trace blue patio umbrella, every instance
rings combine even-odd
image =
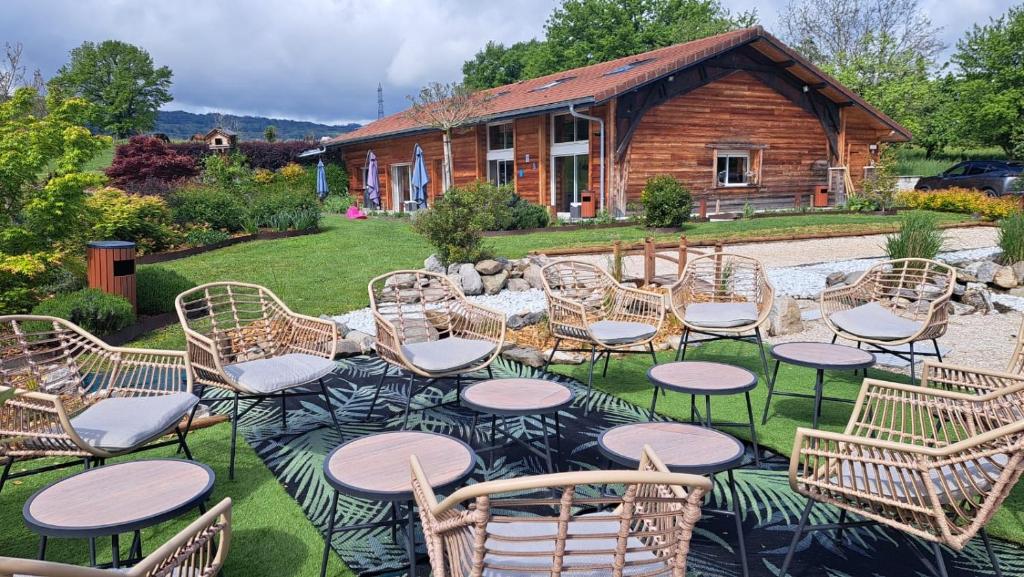
[[[316,192],[319,198],[322,200],[327,197],[330,191],[328,186],[325,169],[325,166],[321,158],[318,162],[317,167]]]
[[[378,167],[377,158],[372,151],[368,151],[366,165],[366,173],[364,185],[364,204],[369,207],[380,208],[380,197]]]
[[[419,144],[416,144],[414,148],[414,158],[411,178],[412,194],[412,199],[422,208],[426,207],[427,194],[426,187],[430,180],[425,164],[423,151]]]

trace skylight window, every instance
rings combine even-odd
[[[553,80],[545,84],[535,88],[531,90],[531,92],[542,91],[549,89],[564,83],[576,77],[573,76],[567,76],[569,77],[564,77]]]
[[[644,64],[648,63],[654,60],[654,58],[647,58],[630,62],[622,65],[610,71],[605,73],[604,76],[614,75],[626,72]]]

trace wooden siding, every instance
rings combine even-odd
[[[541,115],[517,119],[514,124],[514,147],[515,169],[516,173],[515,186],[517,193],[530,202],[547,205],[550,199],[542,194],[548,189],[541,177],[548,175],[544,162],[544,152],[547,148],[543,144],[547,134],[544,125],[544,120],[548,117]],[[529,162],[525,161],[529,154]],[[521,170],[523,176],[518,176]]]
[[[816,185],[827,184],[827,175],[820,170],[812,170],[816,161],[825,161],[828,157],[826,136],[818,120],[746,72],[736,72],[725,78],[668,101],[652,109],[641,119],[627,152],[629,171],[625,186],[627,201],[638,200],[647,178],[666,173],[680,180],[695,194],[707,196],[710,209],[717,200],[731,207],[749,201],[758,206],[778,205],[793,206],[795,194],[809,195]],[[720,188],[715,186],[715,145],[725,149],[735,148],[735,143],[761,147],[760,187]]]

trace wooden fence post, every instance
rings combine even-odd
[[[678,278],[682,278],[687,262],[687,240],[685,235],[681,235],[679,241],[679,247],[677,269]]]
[[[656,260],[655,253],[655,245],[652,237],[646,237],[644,240],[644,282],[645,286],[652,284],[655,273]]]
[[[624,273],[624,267],[623,265],[624,257],[622,253],[622,240],[615,240],[613,243],[613,250],[612,275],[617,282],[622,282]]]
[[[707,200],[706,196],[701,196],[699,203],[699,216],[702,221],[707,219]]]
[[[723,284],[723,257],[722,259],[723,247],[721,241],[716,241],[714,248],[715,260],[715,286],[713,290],[714,295],[718,293],[719,289]]]

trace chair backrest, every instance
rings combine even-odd
[[[613,277],[597,265],[573,260],[562,260],[550,263],[541,269],[544,289],[548,295],[563,299],[583,305],[590,316],[601,317],[607,314],[613,304],[613,289],[618,285]]]
[[[290,337],[293,330],[288,320],[291,310],[272,292],[263,286],[234,282],[216,282],[202,285],[179,294],[175,302],[179,320],[184,327],[212,340],[223,363],[227,364],[276,356]]]
[[[433,341],[457,331],[465,315],[465,298],[460,288],[444,275],[422,270],[397,270],[379,276],[369,281],[368,288],[371,309],[396,328],[401,343]]]
[[[1021,325],[1018,329],[1015,348],[1012,354],[1006,370],[1010,373],[1024,375],[1024,321],[1023,319]]]
[[[105,343],[71,322],[54,317],[27,315],[0,316],[0,385],[22,390],[29,390],[65,396],[75,396],[84,394],[91,390],[104,389],[111,384],[105,381],[117,378],[114,361]]]
[[[0,577],[27,576],[44,577],[144,577],[189,576],[213,576],[219,573],[230,550],[231,536],[231,499],[227,498],[219,503],[137,564],[126,571],[83,567],[60,563],[4,557],[0,557]]]
[[[762,263],[756,259],[732,253],[715,253],[696,257],[689,260],[681,278],[672,288],[673,298],[679,297],[688,303],[699,302],[746,302],[761,303],[771,296],[773,290]]]
[[[419,508],[435,577],[478,577],[490,573],[506,572],[524,575],[577,574],[581,571],[615,577],[631,575],[684,577],[686,570],[686,559],[694,526],[701,516],[701,500],[711,483],[703,476],[670,474],[649,448],[645,448],[639,471],[591,471],[556,474],[488,482],[462,488],[439,505],[417,461],[413,458],[413,489]],[[449,504],[461,502],[472,505],[468,508]]]
[[[877,303],[888,309],[895,315],[915,321],[928,320],[930,315],[929,306],[935,302],[944,302],[949,299],[955,287],[955,268],[933,260],[914,258],[907,258],[881,262],[869,268],[854,285],[862,291],[859,296],[869,301]]]

